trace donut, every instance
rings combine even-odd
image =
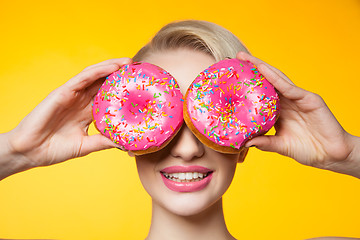
[[[224,153],[238,153],[244,145],[246,141],[252,138],[266,133],[275,123],[279,115],[279,97],[274,88],[257,69],[256,66],[248,61],[244,61],[237,59],[225,59],[214,64],[203,71],[197,76],[188,89],[184,98],[183,111],[185,123],[202,143],[215,150]]]
[[[183,121],[183,112],[178,110],[183,108],[183,97],[178,84],[174,78],[166,71],[158,66],[148,63],[140,61],[125,65],[108,76],[95,96],[92,108],[93,119],[97,130],[118,145],[121,150],[128,151],[132,151],[135,155],[140,155],[157,151],[166,146],[181,128]]]

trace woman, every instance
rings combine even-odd
[[[222,196],[228,188],[233,178],[237,163],[243,161],[249,147],[254,146],[262,150],[275,152],[290,157],[303,164],[354,176],[360,179],[360,139],[347,133],[336,120],[320,96],[297,87],[279,70],[250,55],[248,51],[234,35],[225,29],[215,24],[203,21],[183,21],[168,24],[155,35],[151,42],[141,49],[133,58],[111,59],[88,67],[61,87],[55,90],[28,115],[14,130],[0,135],[0,179],[21,171],[35,167],[51,165],[69,159],[86,155],[94,151],[115,147],[114,143],[101,135],[87,136],[88,125],[92,122],[91,111],[92,99],[107,75],[132,61],[144,61],[160,66],[169,72],[179,83],[181,90],[184,94],[192,81],[205,68],[227,57],[248,60],[256,65],[261,73],[271,82],[280,93],[281,103],[281,115],[275,126],[276,136],[259,136],[247,142],[244,149],[238,154],[225,154],[219,153],[203,145],[184,124],[181,130],[171,142],[164,149],[151,154],[135,156],[140,179],[144,187],[152,198],[152,222],[147,239],[163,239],[173,236],[183,239],[234,239],[227,229],[224,219],[222,207]],[[178,173],[177,178],[189,171],[196,172],[202,171],[199,166],[213,172],[213,178],[204,189],[178,188],[167,188],[162,179],[162,175]],[[129,151],[130,157],[135,155]]]

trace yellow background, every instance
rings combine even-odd
[[[131,57],[164,25],[172,20],[195,19],[212,21],[230,30],[242,40],[253,54],[281,70],[291,78],[297,85],[321,95],[345,129],[355,135],[360,135],[359,121],[360,7],[360,0],[250,1],[196,1],[192,0],[172,1],[95,1],[91,0],[37,1],[13,0],[0,2],[0,91],[0,132],[10,131],[50,92],[88,66],[110,58]],[[144,239],[150,226],[151,208],[150,199],[138,179],[135,161],[119,150],[113,149],[90,154],[83,158],[72,160],[53,166],[34,169],[13,175],[0,182],[0,238],[48,238],[70,240]],[[253,148],[244,163],[239,165],[233,183],[224,197],[225,216],[230,232],[239,239],[302,239],[326,235],[360,237],[360,180],[349,176],[303,166],[291,159],[272,153],[266,153]]]

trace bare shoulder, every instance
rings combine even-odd
[[[319,237],[315,238],[307,239],[308,240],[360,240],[360,238],[356,238],[340,237]]]

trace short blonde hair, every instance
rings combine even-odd
[[[249,50],[244,45],[236,36],[226,29],[214,23],[200,20],[185,20],[183,21],[175,21],[166,25],[159,30],[151,40],[151,41],[138,51],[133,58],[134,61],[141,61],[153,53],[181,48],[185,48],[203,52],[215,58],[216,62],[228,58],[235,58],[237,53],[241,50],[250,54]]]

